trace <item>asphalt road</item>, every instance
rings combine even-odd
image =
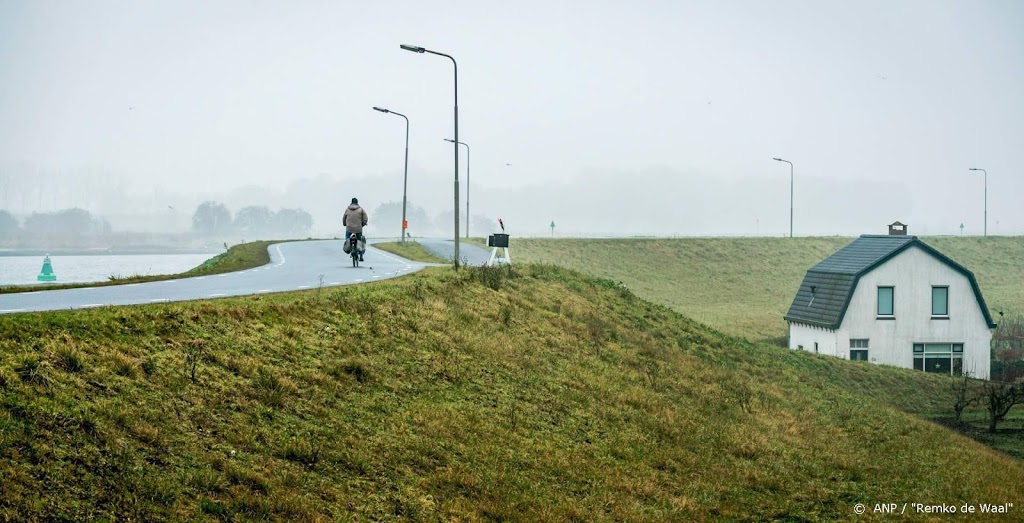
[[[460,241],[460,261],[464,261],[466,265],[484,265],[487,261],[490,255],[490,249],[464,241]],[[419,238],[415,240],[430,253],[443,259],[452,260],[454,251],[454,240],[448,240]]]
[[[351,267],[351,258],[342,251],[342,240],[321,240],[275,244],[268,247],[272,262],[261,267],[238,272],[154,282],[110,286],[0,294],[0,314],[24,312],[78,309],[116,305],[128,305],[193,300],[299,290],[360,283],[395,277],[417,271],[428,265],[407,260],[368,245],[364,263],[357,268]]]

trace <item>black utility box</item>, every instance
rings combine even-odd
[[[488,247],[498,247],[509,248],[509,234],[502,234],[493,234],[488,237]]]

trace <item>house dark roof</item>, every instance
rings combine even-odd
[[[970,282],[988,326],[993,329],[997,326],[992,320],[973,273],[913,236],[897,235],[863,235],[808,270],[788,312],[784,317],[788,321],[835,329],[839,327],[861,276],[869,272],[908,248],[916,246],[967,277]]]

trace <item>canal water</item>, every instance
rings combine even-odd
[[[175,274],[187,271],[200,265],[216,254],[139,254],[137,255],[50,255],[51,265],[58,279],[50,284],[99,282],[109,280],[111,276],[122,277]],[[44,260],[43,255],[21,256],[0,255],[0,285],[46,284],[36,281]]]

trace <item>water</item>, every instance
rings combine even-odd
[[[173,274],[181,273],[196,267],[215,255],[213,254],[165,254],[159,255],[146,254],[142,255],[50,255],[53,270],[58,279],[52,284],[108,281],[111,275],[122,277]],[[0,285],[20,285],[41,283],[35,278],[41,272],[44,256],[35,255],[31,256],[0,256]]]

